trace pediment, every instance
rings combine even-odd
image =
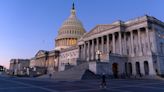
[[[86,33],[87,34],[83,37],[89,37],[95,34],[99,33],[108,29],[110,29],[116,25],[106,24],[108,25],[98,25],[91,30],[90,32]]]
[[[44,55],[46,53],[44,52],[48,52],[44,50],[40,50],[36,53],[35,57],[36,56]]]

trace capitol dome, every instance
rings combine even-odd
[[[74,4],[73,2],[72,11],[71,9],[71,14],[68,19],[64,21],[63,25],[61,27],[58,32],[58,35],[55,40],[55,47],[56,45],[55,49],[59,50],[71,47],[72,46],[78,45],[77,44],[77,40],[86,32],[85,29],[84,29],[82,24],[80,20],[76,17],[76,13],[74,5]]]

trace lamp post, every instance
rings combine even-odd
[[[97,50],[96,53],[98,57],[97,61],[98,60],[99,63],[100,61],[100,56],[102,52],[99,50]]]

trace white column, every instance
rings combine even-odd
[[[115,53],[115,34],[113,32],[112,37],[113,48],[112,46],[113,49],[113,52],[111,53]]]
[[[92,60],[96,59],[95,58],[95,49],[94,46],[95,48],[94,43],[94,38],[92,41]]]
[[[87,50],[86,46],[86,43],[84,41],[84,60],[86,60],[87,53],[86,48]]]
[[[65,40],[66,41],[64,38],[64,47],[66,44]]]
[[[104,36],[102,36],[101,39],[101,50],[103,54],[104,52]]]
[[[79,59],[81,59],[81,45],[78,46],[79,52]]]
[[[61,41],[61,45],[63,46],[63,38]]]
[[[132,62],[132,74],[135,75],[136,75],[136,62]]]
[[[84,60],[84,51],[85,53],[84,48],[84,43],[82,46],[82,60]]]
[[[96,39],[97,43],[96,41],[97,46],[97,50],[99,50],[99,37]]]
[[[139,49],[138,47],[139,51],[139,56],[140,56],[144,55],[142,53],[141,40],[140,30],[136,31],[138,32],[138,45]]]
[[[119,32],[119,41],[120,51],[120,55],[122,55],[122,42],[121,39],[122,41],[121,37],[121,35],[122,37],[121,32]]]
[[[61,40],[59,40],[59,46],[61,46]]]
[[[107,54],[109,54],[109,35],[106,36],[107,40],[106,44],[107,46]]]
[[[62,42],[63,44],[64,47],[64,38]]]
[[[131,38],[131,55],[133,58],[134,54],[134,48],[133,35],[133,31],[130,32]]]
[[[67,46],[69,46],[69,39],[67,39]]]
[[[124,54],[127,55],[127,44],[126,35],[126,31],[124,34],[124,44],[125,42],[124,47]]]
[[[150,44],[149,31],[148,27],[146,27],[146,30],[147,42],[148,49],[147,54],[150,55],[151,55],[151,51]]]
[[[141,74],[145,75],[144,64],[145,63],[141,61],[140,64],[140,70]]]
[[[91,44],[89,39],[88,44],[88,59],[91,60],[91,45],[90,47]]]

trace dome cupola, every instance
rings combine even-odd
[[[56,45],[55,49],[59,50],[62,49],[77,45],[77,40],[86,32],[84,28],[83,27],[82,23],[81,22],[76,16],[76,12],[74,2],[72,5],[71,14],[68,19],[64,21],[63,25],[61,27],[58,32],[58,35],[55,40],[55,47]]]

